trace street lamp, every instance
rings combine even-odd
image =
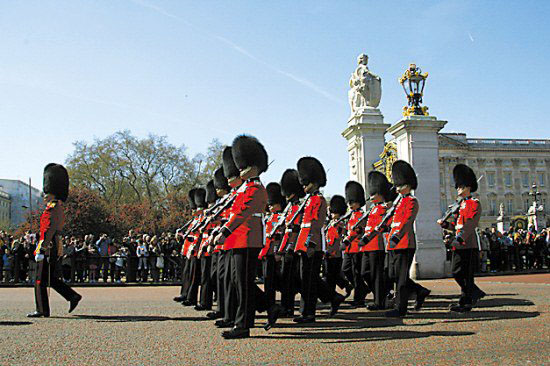
[[[541,196],[541,193],[538,191],[537,186],[535,181],[531,187],[531,192],[530,190],[529,195],[534,197],[534,199],[535,205],[538,201],[538,197]]]
[[[408,101],[408,105],[403,107],[403,116],[420,115],[428,115],[428,107],[424,106],[421,106],[425,82],[428,76],[428,73],[422,73],[422,70],[414,64],[410,64],[409,67],[401,77],[399,81],[403,88]]]

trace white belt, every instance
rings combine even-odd
[[[302,223],[301,228],[309,228],[311,227],[311,223],[305,223],[307,224],[303,224]]]
[[[391,225],[392,229],[393,228],[400,226],[402,224],[399,222],[393,222]]]

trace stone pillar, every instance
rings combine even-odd
[[[415,228],[417,244],[415,259],[411,268],[411,277],[420,279],[431,278],[441,278],[445,276],[445,266],[446,254],[442,239],[442,231],[435,221],[441,216],[440,209],[440,180],[438,134],[447,122],[439,120],[432,116],[419,116],[415,115],[405,117],[386,131],[393,135],[397,146],[397,154],[399,159],[409,162],[415,170],[418,178],[418,189],[413,193],[419,200],[420,209],[415,222]]]
[[[373,163],[379,160],[385,144],[384,134],[387,129],[390,125],[383,122],[383,116],[379,109],[369,107],[354,115],[348,120],[347,128],[342,132],[342,136],[346,138],[348,142],[348,147],[350,170],[350,179],[361,183],[367,191],[367,174],[372,168]]]

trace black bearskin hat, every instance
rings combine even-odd
[[[243,170],[249,167],[255,166],[259,169],[259,173],[262,173],[266,171],[268,167],[268,155],[263,145],[253,136],[241,135],[234,138],[232,146],[233,158],[238,169]]]
[[[68,173],[64,166],[59,164],[51,163],[44,168],[43,179],[43,190],[44,194],[53,194],[55,198],[64,202],[67,199],[69,191],[69,178]]]
[[[224,175],[228,180],[234,178],[239,177],[240,175],[239,171],[235,164],[233,157],[232,150],[232,148],[228,146],[223,150],[222,157],[222,161],[223,171]]]
[[[214,203],[217,199],[216,188],[215,190],[214,182],[213,180],[209,180],[206,186],[206,202],[209,203]]]
[[[320,161],[313,157],[304,157],[299,160],[297,164],[297,168],[299,175],[299,180],[301,185],[306,186],[311,183],[315,183],[320,187],[324,187],[326,184],[326,174],[323,166]]]
[[[198,208],[205,208],[207,207],[206,200],[206,190],[203,188],[197,188],[194,193],[194,201]]]
[[[215,189],[218,189],[230,191],[230,188],[228,184],[227,179],[224,174],[223,169],[223,167],[219,167],[214,173],[213,181]]]
[[[362,206],[364,206],[366,202],[365,196],[365,192],[363,186],[359,183],[355,181],[347,181],[345,188],[345,198],[347,203],[353,202],[358,203]]]
[[[286,200],[283,196],[281,192],[281,186],[278,184],[280,183],[272,182],[268,184],[267,184],[266,188],[268,197],[268,203],[269,205],[280,204],[283,209],[286,205]]]
[[[392,178],[393,182],[396,187],[406,185],[410,185],[411,189],[416,190],[418,185],[416,174],[414,170],[410,164],[402,160],[398,160],[393,163],[392,168]]]
[[[343,215],[345,214],[347,210],[347,206],[344,197],[340,195],[334,195],[331,199],[329,205],[330,212],[336,214]]]
[[[288,197],[294,194],[297,198],[301,198],[305,196],[305,193],[303,188],[299,181],[298,171],[294,169],[287,169],[283,174],[280,182],[281,190],[283,196]]]
[[[453,170],[453,178],[455,182],[455,188],[462,187],[470,187],[472,193],[477,191],[478,186],[477,180],[475,172],[471,168],[464,164],[457,164]]]
[[[391,186],[390,191],[389,189],[388,195],[387,197],[383,197],[385,198],[385,202],[392,202],[396,200],[398,196],[398,194],[395,186]]]
[[[195,200],[194,200],[196,188],[192,188],[188,193],[188,201],[191,209],[193,210],[197,209],[197,205],[195,204]]]
[[[390,190],[392,186],[385,175],[378,171],[372,171],[368,173],[368,183],[369,197],[377,194],[381,195],[384,199],[384,201],[388,201],[390,194]]]

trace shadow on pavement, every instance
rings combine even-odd
[[[0,326],[15,326],[30,325],[34,323],[27,321],[26,321],[0,321]]]
[[[536,305],[531,301],[523,299],[509,298],[486,298],[479,301],[475,308],[489,308],[493,307],[516,306],[529,306]],[[430,301],[431,297],[428,297],[423,307],[425,309],[434,308],[448,308],[450,305],[458,302],[458,297],[453,301]]]
[[[363,331],[341,332],[273,332],[273,334],[268,336],[256,336],[253,338],[288,339],[317,339],[328,340],[323,343],[340,343],[363,342],[379,341],[401,339],[409,339],[433,337],[434,336],[444,337],[465,336],[474,335],[474,332],[442,331],[430,331],[426,332],[410,331],[377,331],[361,330]]]
[[[99,322],[148,322],[153,321],[157,322],[162,321],[201,321],[210,320],[205,317],[177,317],[155,316],[144,316],[122,315],[115,315],[111,316],[103,315],[76,315],[72,317],[63,317],[63,319],[84,320],[95,320]]]
[[[469,322],[482,321],[503,320],[514,319],[533,318],[539,316],[541,312],[535,311],[531,312],[511,310],[502,310],[498,311],[492,310],[478,310],[475,308],[470,312],[465,313],[437,312],[426,312],[410,313],[408,317],[416,319],[438,319],[443,320],[444,323],[453,322]]]

